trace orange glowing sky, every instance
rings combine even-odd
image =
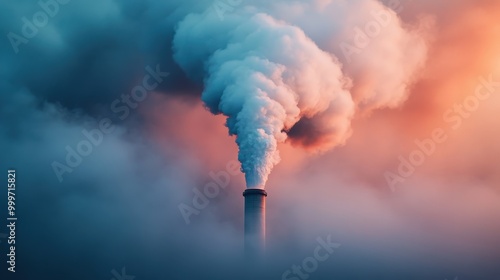
[[[285,210],[287,202],[297,204],[301,224],[315,223],[306,214],[315,211],[321,213],[317,218],[339,228],[348,228],[354,231],[364,229],[381,238],[411,236],[420,241],[431,240],[440,246],[458,246],[468,241],[468,246],[457,249],[465,252],[472,248],[484,253],[499,254],[491,249],[499,247],[500,221],[500,121],[498,114],[500,106],[500,1],[470,1],[462,0],[443,6],[440,1],[411,1],[399,15],[405,24],[414,25],[423,19],[429,24],[426,28],[427,60],[411,85],[409,99],[397,109],[383,109],[356,116],[352,124],[353,134],[344,145],[322,154],[311,154],[287,142],[280,145],[281,161],[270,175],[267,188],[271,194],[283,194],[281,199],[270,206],[269,213],[272,221],[276,212]],[[228,137],[222,116],[215,117],[205,110],[200,102],[192,104],[173,98],[165,98],[157,95],[153,111],[145,113],[150,121],[150,130],[160,143],[177,143],[187,151],[200,169],[221,170],[226,162],[237,158],[237,148],[233,137]],[[415,141],[431,137],[434,129],[443,129],[447,137],[413,174],[391,191],[384,176],[386,172],[397,172],[400,156],[407,157],[416,149]],[[462,118],[459,127],[444,119],[443,115],[472,95],[480,84],[480,76],[497,82],[494,92],[466,117]],[[243,186],[244,180],[242,176],[237,181]],[[321,195],[313,197],[311,191]],[[401,57],[403,64],[408,57]],[[235,196],[242,190],[234,190]]]

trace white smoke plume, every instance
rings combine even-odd
[[[342,72],[342,64],[334,54],[323,50],[297,26],[290,23],[279,16],[273,17],[268,13],[258,12],[256,8],[247,7],[226,16],[222,22],[212,10],[199,14],[191,14],[178,24],[173,43],[174,59],[190,77],[204,84],[202,99],[212,113],[227,115],[226,125],[230,135],[235,135],[239,150],[239,157],[246,180],[248,188],[263,188],[272,169],[280,161],[277,144],[291,137],[293,143],[315,150],[324,150],[344,143],[351,134],[351,121],[355,114],[358,105],[350,91],[353,87],[353,80]],[[384,100],[378,101],[377,106],[382,107],[380,103],[392,103],[387,98],[388,93],[381,94],[377,91],[372,97],[384,96]]]

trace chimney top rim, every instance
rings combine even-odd
[[[243,192],[243,196],[254,195],[262,195],[267,196],[267,192],[263,189],[262,189],[250,188],[252,189],[247,189]]]

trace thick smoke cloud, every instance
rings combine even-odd
[[[211,12],[199,15],[191,15],[180,23],[174,40],[175,58],[184,69],[193,76],[202,76],[195,71],[204,70],[208,74],[203,74],[205,87],[202,98],[213,114],[223,114],[228,117],[226,122],[230,135],[235,135],[239,148],[239,159],[246,177],[248,187],[263,187],[273,166],[279,162],[278,143],[286,140],[286,131],[290,130],[301,117],[313,118],[320,114],[330,121],[323,132],[330,134],[330,141],[334,144],[344,143],[350,131],[349,123],[353,114],[354,104],[346,88],[347,81],[342,75],[339,64],[327,53],[320,50],[299,28],[277,21],[265,14],[237,14],[228,16],[223,22]],[[184,46],[200,46],[195,49]]]
[[[333,21],[336,30],[328,30],[318,38],[320,42],[325,38],[333,40],[322,46],[331,53],[325,52],[300,28],[288,22],[274,19],[274,15],[294,15],[287,20],[299,22],[320,12],[306,3],[276,4],[268,10],[269,14],[256,13],[251,6],[226,16],[223,22],[212,10],[187,16],[177,28],[173,46],[175,59],[190,77],[206,85],[201,98],[213,114],[225,114],[230,135],[236,135],[236,141],[239,147],[239,159],[249,187],[263,188],[273,167],[279,162],[278,143],[283,142],[291,135],[293,143],[300,144],[308,149],[325,150],[345,143],[351,132],[350,124],[357,106],[365,110],[383,107],[396,107],[406,100],[408,84],[425,59],[426,48],[420,35],[406,31],[395,12],[375,1],[355,1],[336,11],[338,5],[331,2],[322,7],[324,22],[315,23],[331,24],[331,14],[347,14]],[[353,77],[354,85],[342,72],[341,65],[328,43],[341,46],[346,66],[346,73]],[[355,41],[364,40],[364,46],[346,44],[350,28],[355,30]],[[368,30],[364,31],[355,26],[368,14],[376,18],[361,27]],[[362,51],[374,36],[380,36],[384,44],[373,43],[367,52]],[[368,33],[374,25],[378,30],[375,34]],[[403,65],[401,56],[408,57]],[[290,5],[295,12],[290,12]]]

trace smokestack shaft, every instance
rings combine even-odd
[[[245,215],[244,219],[245,243],[245,252],[248,257],[260,258],[264,253],[265,249],[265,236],[266,232],[265,221],[265,201],[268,193],[262,189],[246,189],[243,193],[245,200]]]

